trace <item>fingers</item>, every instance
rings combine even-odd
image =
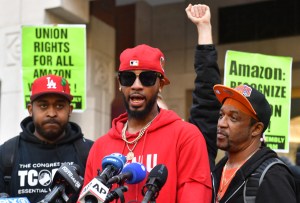
[[[208,10],[209,9],[208,6],[207,6],[203,4],[197,4],[193,6],[192,9],[193,11],[194,9],[195,17],[200,18],[204,16]]]
[[[191,12],[192,4],[189,4],[187,8],[185,10],[188,16],[192,15],[191,14]]]

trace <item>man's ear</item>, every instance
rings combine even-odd
[[[30,103],[27,105],[27,109],[30,116],[32,116],[32,107],[33,109],[32,103]]]
[[[250,134],[254,137],[259,136],[260,138],[263,133],[264,125],[262,122],[258,122],[254,124],[251,128],[252,128],[252,133]]]
[[[120,93],[122,90],[122,86],[119,80],[119,78],[117,78],[118,80],[119,89]]]
[[[70,117],[72,112],[74,108],[72,104],[70,102],[69,111],[69,117]]]
[[[161,93],[165,83],[164,79],[161,79],[160,82],[159,92]]]

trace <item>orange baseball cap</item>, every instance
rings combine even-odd
[[[255,115],[256,115],[260,122],[264,123],[264,131],[266,130],[269,124],[271,115],[272,113],[270,105],[265,96],[260,92],[254,88],[245,84],[244,85],[240,85],[234,88],[232,88],[222,85],[218,84],[213,87],[215,95],[222,105],[226,99],[227,98],[231,98],[241,103]]]

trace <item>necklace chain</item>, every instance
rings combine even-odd
[[[220,188],[217,195],[217,199],[219,202],[221,198],[221,194],[224,188],[226,188],[226,187],[231,181],[235,175],[238,170],[239,170],[242,165],[242,164],[238,166],[232,174],[228,179],[229,180],[225,180],[225,174],[227,170],[227,162],[224,167],[222,172],[221,183]]]
[[[132,160],[134,156],[133,150],[134,150],[139,140],[141,139],[145,132],[147,128],[151,125],[152,121],[157,117],[155,116],[152,120],[145,125],[140,131],[138,135],[134,140],[130,141],[127,140],[126,135],[126,130],[128,126],[128,119],[127,121],[124,125],[123,129],[122,130],[122,139],[124,140],[129,151],[127,155],[127,160]],[[135,145],[131,148],[130,149],[129,144],[133,144]]]
[[[124,125],[123,129],[122,130],[122,139],[128,144],[134,144],[135,142],[139,142],[138,141],[144,134],[146,130],[150,125],[154,119],[153,119],[145,125],[140,131],[138,136],[133,140],[132,141],[128,141],[126,137],[126,130],[128,126],[128,119],[127,121]]]
[[[231,181],[235,175],[236,173],[247,160],[259,150],[259,148],[255,150],[253,151],[255,152],[253,152],[239,165],[238,166],[232,174],[226,181],[225,178],[225,174],[227,170],[227,167],[228,159],[224,167],[222,172],[221,183],[219,190],[217,194],[217,202],[219,202],[222,197],[222,192],[225,187],[226,189],[226,187]]]

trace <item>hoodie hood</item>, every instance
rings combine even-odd
[[[276,153],[274,151],[267,147],[260,147],[260,149],[251,157],[249,159],[246,163],[242,166],[240,171],[242,172],[244,177],[251,175],[251,174],[261,163],[267,159],[271,158],[278,157]],[[228,157],[226,156],[219,161],[214,170],[215,171],[222,171],[222,169],[226,163],[228,159]]]
[[[249,161],[244,164],[242,168],[243,168],[244,174],[245,177],[249,176],[261,163],[270,158],[273,158],[278,157],[276,153],[272,150],[269,149],[271,148],[265,147],[260,147],[260,148],[249,160]]]
[[[33,134],[35,130],[35,127],[33,123],[32,117],[29,116],[24,119],[23,120],[20,125],[22,129],[22,132],[20,133],[20,137],[25,140],[29,142],[35,143],[44,144],[45,142],[39,139]],[[53,145],[56,145],[68,143],[83,137],[83,135],[81,131],[81,129],[76,123],[70,122],[67,124],[66,135],[60,140],[56,143]]]
[[[151,133],[151,132],[170,124],[179,120],[182,120],[176,113],[170,110],[160,109],[160,112],[152,122],[150,126],[147,128],[146,133]],[[121,136],[124,125],[128,119],[128,115],[129,114],[125,113],[112,120],[112,127],[109,131],[108,134],[114,139],[122,139],[122,136]],[[137,136],[139,134],[137,133],[128,138],[133,138]]]

